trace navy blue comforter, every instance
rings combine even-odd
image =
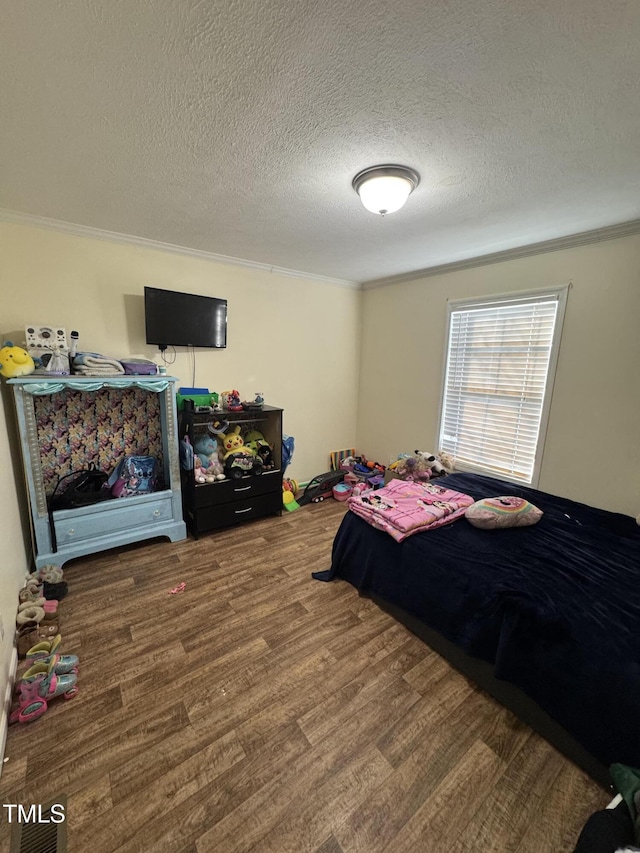
[[[348,511],[334,540],[331,570],[314,574],[318,580],[346,579],[364,594],[371,593],[413,615],[470,654],[492,663],[497,677],[516,684],[603,764],[619,763],[640,767],[640,529],[632,518],[472,473],[448,475],[446,486],[477,498],[519,494],[545,512],[539,523],[532,527],[501,530],[479,530],[462,518],[448,526],[413,535],[400,544]]]

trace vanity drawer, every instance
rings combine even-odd
[[[270,493],[277,493],[281,502],[282,483],[281,472],[277,470],[257,475],[246,476],[236,480],[227,480],[209,484],[196,484],[195,489],[194,507],[199,510],[203,508],[243,500]]]
[[[144,496],[138,496],[107,501],[80,509],[58,511],[54,513],[54,521],[57,540],[60,547],[70,543],[115,534],[141,527],[148,527],[156,523],[160,524],[173,519],[172,493],[168,491]]]

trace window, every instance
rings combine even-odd
[[[484,299],[450,302],[446,366],[440,425],[439,448],[456,456],[456,469],[482,471],[509,480],[536,485],[568,288],[564,287],[552,290],[492,297]]]

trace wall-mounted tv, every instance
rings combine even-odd
[[[156,344],[162,348],[169,346],[187,346],[217,348],[225,348],[227,344],[227,301],[224,299],[172,291],[151,287],[144,287],[144,293],[146,340],[147,344]]]

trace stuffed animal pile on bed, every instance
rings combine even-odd
[[[435,454],[425,451],[415,450],[413,455],[404,455],[388,467],[401,479],[413,481],[423,481],[445,475],[453,469],[453,460],[451,456],[442,452]]]

